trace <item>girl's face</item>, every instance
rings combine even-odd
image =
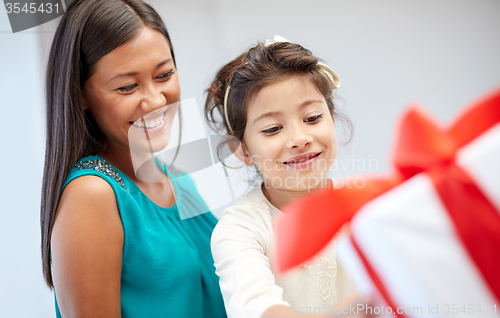
[[[144,152],[157,151],[165,148],[169,141],[171,124],[178,107],[180,92],[179,82],[170,49],[166,39],[161,33],[148,27],[143,27],[136,37],[102,57],[96,64],[96,71],[84,84],[83,91],[84,107],[89,109],[100,128],[106,136],[108,150],[116,150],[127,151],[131,148]],[[145,133],[146,129],[151,143],[151,149]]]
[[[264,181],[265,186],[277,189],[296,191],[303,191],[315,187],[326,178],[326,174],[336,158],[338,147],[334,121],[324,98],[310,79],[304,76],[293,76],[262,88],[250,102],[248,106],[247,121],[242,144],[246,165],[255,164]]]

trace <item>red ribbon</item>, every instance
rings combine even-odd
[[[456,151],[486,131],[494,125],[500,122],[500,90],[467,108],[448,129],[442,129],[415,107],[406,112],[400,124],[395,150],[394,163],[397,172],[392,175],[367,178],[364,188],[348,187],[321,189],[297,200],[281,209],[286,214],[276,221],[278,270],[284,271],[311,258],[327,244],[344,223],[349,221],[364,204],[422,171],[428,173],[454,225],[458,236],[497,299],[500,299],[500,221],[500,214],[491,204],[467,173],[458,167],[454,162]]]

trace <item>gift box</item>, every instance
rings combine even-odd
[[[365,187],[333,187],[314,192],[295,201],[283,208],[284,216],[276,221],[277,266],[282,271],[300,264],[313,256],[324,247],[345,223],[349,231],[338,242],[338,258],[356,285],[360,294],[373,295],[381,301],[375,306],[358,305],[359,312],[371,312],[387,316],[414,317],[500,317],[500,90],[468,107],[448,128],[443,128],[417,107],[407,110],[400,123],[394,150],[394,174],[387,176],[365,176]]]

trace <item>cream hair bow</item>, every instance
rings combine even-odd
[[[337,89],[340,87],[340,82],[339,78],[335,72],[329,67],[326,65],[322,63],[318,62],[318,66],[319,65],[324,69],[326,74],[331,80],[334,88]],[[264,46],[267,47],[273,44],[283,42],[291,42],[284,37],[277,35],[276,34],[272,40],[268,39],[265,41]]]

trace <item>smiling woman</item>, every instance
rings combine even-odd
[[[181,172],[174,173],[152,155],[169,144],[172,121],[179,108],[180,89],[172,46],[168,33],[161,19],[152,7],[139,0],[80,0],[73,2],[62,18],[53,39],[47,72],[47,138],[41,209],[42,251],[44,274],[48,287],[54,287],[57,317],[226,317],[209,245],[210,237],[216,221],[197,191],[191,179]],[[179,214],[178,202],[182,202],[192,217],[183,221]],[[139,177],[135,163],[140,161],[140,170],[148,172],[148,180]]]
[[[180,94],[180,88],[176,69],[168,43],[163,35],[151,28],[146,26],[140,30],[134,38],[102,57],[96,64],[96,71],[83,85],[84,102],[83,108],[88,109],[107,138],[106,153],[122,157],[130,152],[129,145],[138,151],[149,152],[149,146],[144,144],[144,130],[142,126],[146,127],[153,143],[153,152],[157,152],[165,148],[169,141],[170,129],[174,116],[177,111]]]

